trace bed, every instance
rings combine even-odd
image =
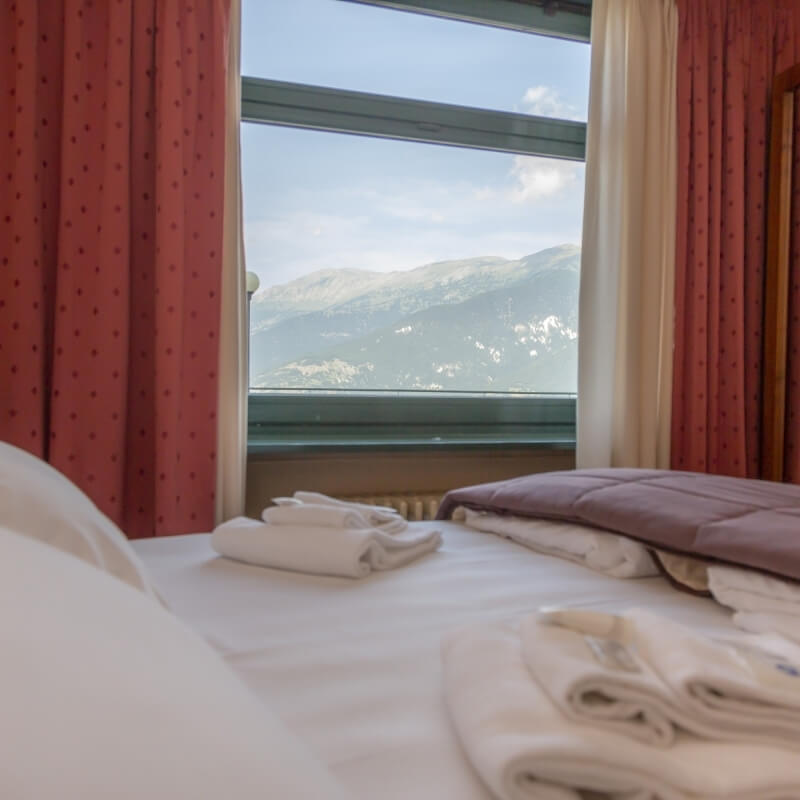
[[[472,622],[519,618],[541,605],[562,604],[612,610],[643,606],[708,631],[731,630],[730,612],[708,599],[677,592],[662,578],[621,580],[597,574],[580,565],[536,553],[510,541],[449,521],[411,523],[416,527],[438,527],[444,536],[442,549],[409,566],[356,581],[289,573],[217,558],[206,534],[135,542],[134,547],[170,608],[190,627],[204,636],[242,679],[330,769],[356,799],[487,800],[492,797],[466,759],[451,728],[442,693],[440,641],[443,634]]]
[[[458,630],[514,625],[545,605],[617,612],[641,608],[705,634],[734,635],[731,611],[709,599],[678,591],[664,577],[614,578],[470,526],[471,503],[458,492],[486,491],[486,485],[449,493],[464,501],[466,523],[445,520],[410,523],[410,535],[439,530],[442,546],[407,565],[357,578],[319,576],[258,566],[219,556],[208,533],[131,542],[86,496],[52,467],[19,449],[0,443],[0,701],[5,712],[0,716],[0,795],[18,800],[65,796],[96,800],[110,796],[123,800],[230,797],[239,800],[274,798],[484,800],[514,793],[491,792],[466,749],[448,695],[448,660],[441,647]],[[690,745],[711,755],[713,785],[721,764],[772,757],[787,779],[772,793],[715,791],[713,797],[782,800],[797,798],[795,752],[776,753],[741,742]],[[700,798],[709,794],[623,791],[591,797]],[[518,797],[576,798],[590,795],[559,790]],[[551,473],[520,480],[534,487],[555,479]],[[556,521],[528,521],[538,532]],[[765,774],[753,772],[757,790]],[[589,533],[606,541],[610,532]],[[583,480],[570,471],[563,480]],[[609,737],[595,728],[588,736]]]

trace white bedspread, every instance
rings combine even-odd
[[[171,609],[218,648],[237,672],[327,764],[356,797],[365,800],[490,800],[491,796],[469,765],[452,730],[443,699],[440,654],[441,636],[459,626],[485,620],[518,618],[542,605],[559,604],[620,611],[632,606],[649,607],[706,630],[731,632],[730,612],[710,600],[678,593],[661,578],[619,580],[594,573],[584,567],[534,552],[512,542],[470,530],[458,524],[437,522],[445,537],[440,550],[401,570],[371,575],[361,581],[302,575],[237,563],[215,556],[206,534],[133,542]],[[435,526],[431,523],[414,523],[411,527]]]

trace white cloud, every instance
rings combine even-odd
[[[580,117],[576,108],[571,104],[564,101],[556,89],[543,85],[528,88],[521,102],[521,111],[534,115],[562,119],[579,119]]]
[[[534,156],[515,156],[511,170],[511,174],[517,183],[511,191],[511,200],[516,203],[534,202],[548,196],[556,195],[576,182],[578,177],[578,166],[573,162]]]
[[[580,176],[583,165],[529,157],[488,154],[499,162],[488,176],[488,169],[473,182],[466,176],[455,181],[411,180],[389,187],[357,184],[295,196],[296,192],[264,212],[250,216],[245,221],[247,269],[258,274],[265,289],[321,269],[354,268],[384,272],[406,270],[437,261],[482,256],[517,258],[556,244],[580,241]],[[530,219],[530,203],[547,196],[547,203],[539,203],[536,221]],[[488,177],[495,177],[495,184],[485,182]]]

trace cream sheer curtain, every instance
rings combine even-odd
[[[226,94],[224,249],[221,301],[221,313],[218,408],[216,522],[244,513],[246,468],[248,352],[247,315],[242,222],[240,138],[240,109],[241,103],[240,74],[241,0],[232,0],[228,60],[228,82]]]
[[[669,468],[672,362],[674,257],[676,213],[676,97],[677,13],[675,0],[594,0],[592,15],[592,52],[579,320],[579,347],[577,467],[615,466]]]

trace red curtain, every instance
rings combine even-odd
[[[680,25],[678,64],[678,197],[672,445],[673,468],[755,477],[759,475],[759,452],[764,271],[766,244],[766,185],[768,170],[768,123],[772,77],[800,60],[800,3],[794,0],[678,0]],[[792,337],[796,345],[800,327],[796,323]],[[795,358],[794,383],[800,376]]]
[[[91,496],[131,537],[209,529],[213,525],[224,148],[224,94],[229,0],[18,0],[0,5],[0,372],[0,437],[47,459]]]

